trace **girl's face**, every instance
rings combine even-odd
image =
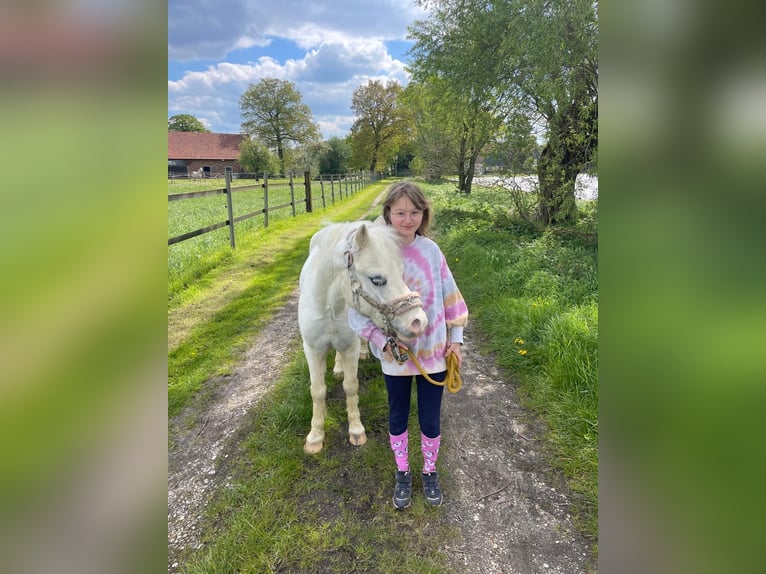
[[[416,233],[422,223],[423,211],[416,208],[409,198],[403,196],[396,201],[391,205],[390,214],[391,225],[403,240],[408,244],[414,241]]]

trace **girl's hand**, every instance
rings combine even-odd
[[[383,355],[386,361],[391,362],[395,361],[394,360],[390,347],[388,343],[387,342],[383,349]]]
[[[445,357],[449,356],[450,354],[454,354],[458,360],[458,369],[462,368],[462,343],[451,343],[447,348],[445,352]]]
[[[384,358],[390,362],[394,362],[395,359],[391,350],[390,346],[390,342],[385,345],[383,349]],[[409,351],[408,347],[402,343],[398,341],[396,343],[401,355],[401,353],[408,353]]]

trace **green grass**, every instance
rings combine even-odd
[[[288,351],[288,365],[280,382],[260,403],[237,443],[243,450],[217,470],[220,475],[230,475],[229,485],[214,496],[204,522],[204,548],[184,558],[186,573],[271,572],[410,572],[415,574],[445,572],[441,544],[457,535],[417,496],[409,513],[396,513],[390,505],[389,481],[380,479],[392,471],[387,443],[387,408],[384,385],[375,360],[360,363],[360,406],[370,442],[361,450],[347,443],[344,393],[328,367],[327,445],[319,455],[307,458],[301,450],[311,416],[307,366],[298,346]],[[576,496],[575,518],[582,531],[597,539],[598,422],[597,357],[598,340],[597,207],[582,205],[585,216],[577,228],[545,230],[507,215],[507,202],[499,192],[475,187],[471,196],[456,195],[451,184],[422,186],[434,203],[437,237],[467,301],[473,321],[489,339],[489,348],[500,364],[518,382],[522,399],[547,422],[546,449],[551,464],[563,472]],[[322,219],[349,220],[361,216],[387,182],[366,189],[324,215],[304,215],[249,234],[236,251],[220,257],[220,264],[203,263],[169,290],[169,325],[184,316],[192,323],[170,350],[170,413],[204,399],[215,376],[232,369],[251,340],[295,284],[309,238]],[[445,488],[449,488],[449,469],[444,469]]]
[[[471,196],[458,196],[446,186],[423,185],[435,203],[437,237],[468,303],[471,316],[490,338],[490,350],[498,357],[498,363],[518,379],[524,404],[541,415],[548,429],[546,439],[551,462],[564,472],[576,497],[576,519],[580,528],[595,539],[597,535],[598,491],[598,324],[597,203],[581,203],[582,218],[576,227],[544,229],[508,215],[502,192],[475,187]]]
[[[444,559],[436,546],[456,533],[433,519],[434,510],[417,497],[408,513],[396,512],[390,503],[390,483],[379,479],[392,473],[387,442],[387,416],[385,395],[374,360],[363,363],[360,370],[361,404],[370,441],[363,450],[348,444],[345,428],[345,405],[341,384],[328,375],[327,445],[317,456],[306,457],[301,448],[311,414],[311,402],[307,385],[308,369],[297,348],[292,365],[252,418],[242,446],[242,455],[224,470],[236,476],[237,481],[217,495],[208,511],[211,518],[203,535],[205,550],[191,556],[184,571],[188,573],[345,572],[387,573],[402,572],[426,574],[445,571]]]

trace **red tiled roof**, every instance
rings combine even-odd
[[[237,160],[240,154],[239,145],[246,136],[239,134],[225,134],[190,132],[182,132],[168,131],[168,159],[180,159]]]

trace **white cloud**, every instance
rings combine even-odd
[[[333,116],[333,120],[320,123],[321,132],[327,137],[340,134],[337,126],[347,126],[346,132],[353,121],[351,109],[351,95],[356,88],[374,78],[384,82],[395,80],[404,86],[408,80],[403,63],[392,59],[381,43],[374,42],[366,46],[358,42],[341,45],[324,45],[310,52],[301,60],[289,60],[283,64],[265,56],[252,64],[236,64],[225,62],[209,67],[203,71],[188,72],[180,80],[168,82],[169,114],[189,113],[199,118],[208,118],[214,131],[237,133],[241,122],[239,106],[240,97],[251,85],[267,77],[287,80],[293,82],[316,119]]]
[[[335,116],[331,115],[325,115],[314,118],[321,131],[325,135],[325,139],[328,139],[332,137],[339,137],[341,138],[348,134],[352,126],[354,119],[352,116],[345,116],[339,115]]]
[[[267,38],[262,34],[247,2],[240,0],[219,0],[215,3],[204,0],[171,0],[168,5],[168,58],[174,60],[219,59],[238,46],[252,45],[268,43]]]
[[[314,0],[288,0],[252,3],[244,0],[220,0],[213,4],[201,0],[172,0],[169,4],[169,33],[168,54],[171,61],[213,60],[219,62],[202,70],[186,72],[180,79],[168,82],[168,114],[189,113],[201,119],[210,130],[237,134],[241,123],[239,99],[250,85],[268,77],[293,81],[310,109],[324,137],[345,136],[354,121],[350,107],[353,90],[371,79],[394,80],[405,86],[408,80],[404,63],[390,56],[385,41],[406,39],[407,27],[424,14],[412,0],[337,0],[332,3],[319,3]],[[268,56],[246,63],[222,62],[228,54],[238,53],[240,62],[246,49],[253,46],[268,46],[276,38],[291,41],[304,52],[304,56],[280,61]]]
[[[280,37],[293,41],[300,47],[307,50],[324,42],[338,43],[350,38],[372,37],[384,40],[400,40],[405,38],[407,26],[425,13],[411,0],[335,0],[331,3],[312,0],[280,0],[253,2],[246,0],[219,0],[212,2],[205,0],[170,0],[168,7],[168,56],[173,60],[221,59],[234,49],[264,44],[269,38]]]

